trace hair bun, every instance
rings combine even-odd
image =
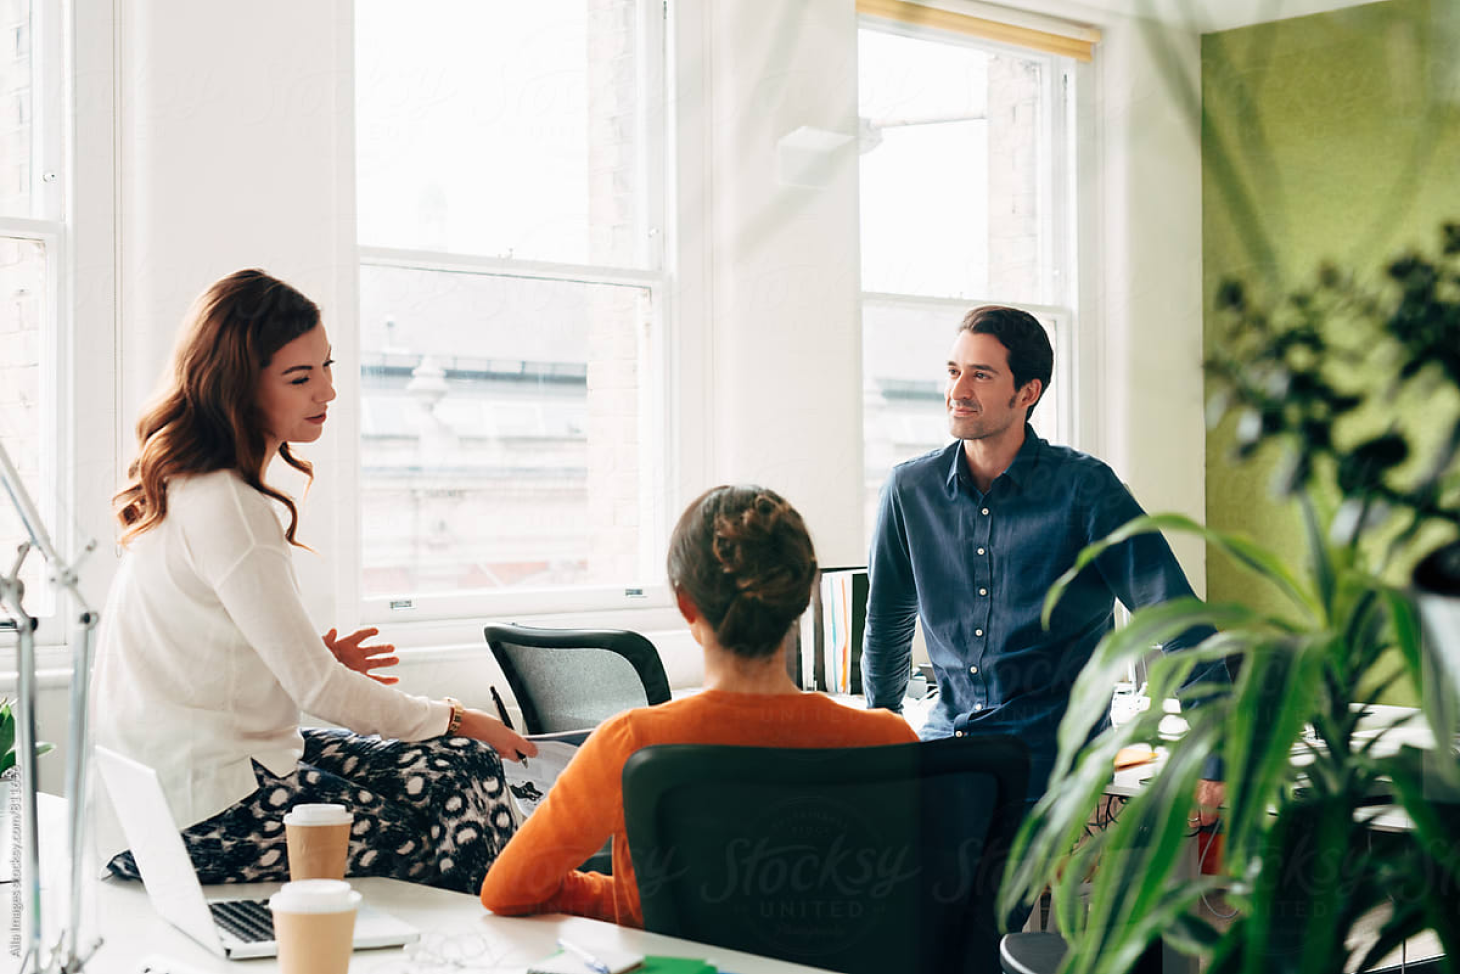
[[[738,512],[718,514],[714,520],[714,552],[724,571],[737,576],[737,587],[742,590],[753,587],[756,576],[767,567],[767,562],[775,557],[775,535],[778,524],[789,505],[773,495],[762,492],[753,497],[750,504]]]
[[[797,511],[775,492],[755,486],[719,487],[702,496],[683,516],[670,546],[670,582],[687,593],[715,627],[718,640],[727,648],[752,656],[773,654],[791,625],[807,607],[817,564],[805,523]]]

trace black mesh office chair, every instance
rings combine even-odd
[[[624,766],[624,793],[627,833],[647,930],[852,974],[895,971],[993,972],[999,969],[995,899],[1009,849],[1024,811],[1029,756],[1022,742],[1008,738],[974,737],[926,743],[840,749],[786,749],[691,745],[654,745],[636,752]]]
[[[593,728],[608,717],[630,708],[667,702],[671,696],[667,678],[655,646],[643,636],[630,631],[553,629],[492,623],[484,627],[485,638],[508,683],[522,713],[526,734],[537,734]]]

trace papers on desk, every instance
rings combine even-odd
[[[141,961],[135,970],[136,974],[208,974],[203,969],[175,959],[155,954],[150,954]]]
[[[607,967],[610,974],[717,974],[717,968],[709,962],[697,959],[633,954],[623,951],[605,949],[594,951],[595,957]],[[529,966],[527,974],[601,974],[601,970],[566,952],[560,951]]]
[[[646,959],[644,955],[608,948],[595,947],[590,951],[591,961],[584,956],[562,949],[550,956],[534,963],[528,969],[528,974],[623,974],[627,972],[641,970]]]
[[[517,805],[520,819],[524,820],[536,809],[590,732],[586,729],[552,734],[526,735],[538,745],[538,756],[519,762],[502,762],[508,787]]]

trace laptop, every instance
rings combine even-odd
[[[206,898],[154,769],[99,745],[95,750],[97,764],[154,909],[162,917],[214,953],[232,959],[275,957],[278,949],[266,900]],[[354,935],[354,949],[397,947],[419,940],[420,931],[399,919],[362,903],[357,914]]]

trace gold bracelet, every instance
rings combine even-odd
[[[450,706],[451,710],[450,720],[446,729],[445,733],[447,736],[456,734],[460,727],[465,713],[465,709],[458,699],[449,696],[444,698],[445,702]]]

